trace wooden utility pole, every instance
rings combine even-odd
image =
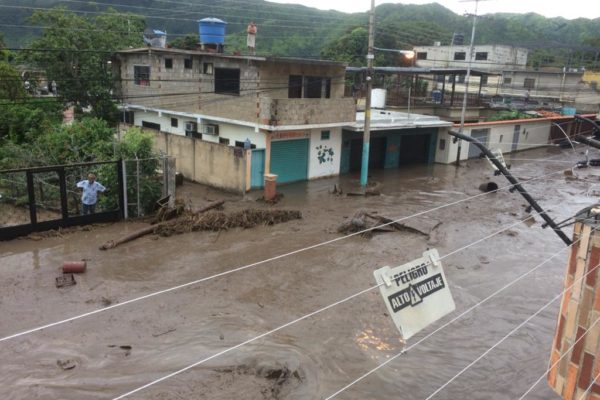
[[[369,155],[370,147],[370,130],[371,108],[372,77],[373,73],[374,49],[374,23],[375,1],[371,0],[371,6],[369,16],[369,36],[368,40],[367,69],[367,74],[366,78],[367,84],[367,89],[365,105],[364,127],[361,170],[361,178],[360,180],[361,186],[366,187],[368,182]]]
[[[473,56],[473,49],[475,37],[476,27],[477,18],[478,6],[480,0],[475,0],[475,12],[473,15],[473,22],[471,38],[468,55],[468,59],[467,70],[465,81],[465,89],[462,106],[459,133],[463,134],[464,127],[469,85],[469,81],[471,72],[471,68]],[[462,140],[458,139],[458,145],[456,162],[456,166],[460,166],[461,144]]]

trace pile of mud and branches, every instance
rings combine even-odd
[[[212,211],[200,214],[189,212],[173,220],[157,225],[154,233],[160,236],[170,236],[176,234],[180,234],[197,231],[220,231],[235,228],[252,228],[261,225],[273,225],[302,218],[301,212],[296,210],[262,209],[245,209],[245,210],[228,213],[221,211]]]
[[[359,233],[362,237],[369,238],[375,233],[393,232],[397,232],[401,231],[415,234],[423,236],[427,239],[429,239],[432,231],[438,227],[441,223],[440,221],[423,221],[418,226],[414,226],[373,213],[369,213],[365,211],[361,210],[356,212],[354,216],[342,224],[337,229],[338,233],[346,234]]]
[[[107,250],[149,234],[153,234],[164,237],[198,231],[221,231],[236,228],[246,229],[261,226],[273,225],[302,218],[301,212],[296,210],[264,209],[247,209],[240,211],[233,212],[215,211],[222,209],[224,201],[220,200],[209,204],[201,209],[193,210],[185,207],[184,203],[178,202],[171,208],[163,207],[157,214],[153,224],[115,240],[110,240],[100,246],[100,250]]]

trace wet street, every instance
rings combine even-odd
[[[540,217],[517,224],[527,218],[523,197],[506,189],[442,208],[438,207],[480,194],[479,185],[491,180],[503,188],[509,185],[503,176],[496,177],[485,160],[472,160],[458,168],[446,165],[420,166],[373,172],[370,179],[381,183],[381,196],[339,196],[330,193],[336,183],[346,192],[356,186],[358,177],[352,175],[282,186],[283,199],[274,207],[301,210],[304,219],[267,227],[219,232],[199,232],[163,237],[146,236],[112,250],[99,251],[100,244],[146,225],[141,222],[122,222],[36,241],[25,239],[0,243],[0,338],[226,271],[343,236],[336,229],[361,209],[394,219],[439,208],[402,222],[428,232],[428,236],[409,231],[377,233],[370,238],[354,236],[40,331],[0,342],[0,398],[8,400],[56,399],[111,399],[375,285],[373,271],[385,265],[398,266],[421,256],[423,251],[435,247],[442,256],[514,224],[496,236],[446,257],[442,261],[457,310],[408,340],[407,347],[560,251],[559,255],[502,292],[336,397],[340,399],[424,399],[562,291],[563,275],[569,251],[553,231],[542,228]],[[324,399],[401,351],[404,347],[378,290],[372,290],[353,299],[231,351],[128,397],[132,399]],[[437,399],[518,399],[546,370],[559,307],[558,300],[433,397]],[[546,148],[517,153],[506,157],[513,173],[556,221],[561,221],[597,201],[595,188],[600,189],[600,167],[574,171],[578,178],[567,180],[563,172],[583,157],[580,151]],[[179,194],[194,208],[224,197],[226,211],[269,206],[256,201],[263,193],[253,191],[243,198],[187,183]],[[64,260],[87,260],[88,272],[76,276],[77,285],[57,290],[54,283]],[[526,399],[558,399],[543,379]],[[571,225],[564,230],[571,237]]]

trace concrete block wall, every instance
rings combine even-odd
[[[282,125],[323,124],[342,122],[354,122],[356,118],[355,100],[351,98],[335,99],[275,99],[267,97],[261,97],[260,102],[260,115],[261,123],[275,126]]]
[[[122,81],[120,91],[126,103],[161,109],[201,114],[256,123],[267,123],[271,113],[271,99],[286,99],[286,109],[281,111],[287,116],[302,115],[292,121],[301,121],[300,124],[311,124],[327,122],[338,122],[340,118],[338,108],[342,110],[344,121],[353,121],[353,117],[349,119],[346,114],[355,112],[353,104],[351,111],[347,99],[343,99],[345,70],[344,66],[327,64],[320,65],[309,62],[293,62],[270,60],[265,61],[205,54],[179,53],[153,49],[148,51],[132,53],[120,53],[118,57],[119,71]],[[332,77],[330,99],[288,99],[289,75]],[[214,70],[218,68],[240,69],[240,95],[215,94]],[[136,66],[150,66],[150,85],[140,85],[135,83],[134,68]],[[172,59],[173,68],[165,69],[165,59]],[[184,68],[185,59],[192,59],[192,68]],[[314,106],[307,106],[305,100],[322,101]],[[266,122],[261,120],[261,105],[265,107]],[[212,73],[205,73],[207,64],[212,64]],[[268,97],[269,101],[261,102],[262,96]]]
[[[224,59],[217,57],[204,57],[204,62],[209,62],[213,64],[214,68],[235,68],[240,69],[240,91],[239,95],[226,95],[213,93],[215,89],[214,84],[214,76],[206,74],[203,78],[203,92],[197,112],[204,114],[244,121],[257,122],[257,117],[258,109],[257,100],[261,93],[256,90],[264,90],[270,84],[260,81],[259,71],[255,61]]]
[[[187,179],[231,192],[242,193],[246,190],[246,154],[242,149],[183,136],[174,135],[145,128],[145,131],[152,132],[155,136],[154,146],[155,150],[176,158],[177,171],[181,172]]]
[[[600,317],[600,277],[598,273],[600,260],[600,234],[589,224],[579,222],[575,224],[573,240],[577,242],[572,247],[565,275],[563,296],[550,358],[550,370],[547,377],[550,387],[564,399],[591,400],[600,400],[600,384],[594,382],[600,371],[600,322],[594,324]]]
[[[175,109],[190,112],[197,112],[201,86],[200,76],[198,72],[199,64],[198,60],[193,60],[193,69],[184,69],[184,60],[188,56],[180,54],[171,54],[165,55],[159,52],[150,51],[142,53],[130,54],[125,57],[120,56],[121,93],[125,103],[135,104],[158,108]],[[139,85],[135,83],[134,66],[150,66],[150,81],[148,86]],[[173,62],[173,69],[165,69],[165,58],[171,58]]]
[[[260,63],[260,80],[267,83],[272,87],[266,95],[272,98],[288,98],[289,75],[332,77],[330,99],[338,99],[344,97],[345,81],[345,67],[341,65],[322,65],[298,62],[281,62],[277,63],[269,62]]]

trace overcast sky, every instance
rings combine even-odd
[[[599,0],[489,0],[481,0],[479,4],[478,14],[501,12],[520,13],[534,12],[549,17],[556,17],[560,16],[569,19],[582,17],[587,18],[600,18],[600,4]],[[267,0],[282,3],[291,3],[300,4],[321,9],[333,9],[345,12],[364,12],[370,8],[370,0]],[[437,2],[458,14],[473,13],[475,8],[475,2],[466,2],[459,0],[439,0]],[[376,0],[376,5],[383,3],[425,4],[435,2],[431,0],[412,0],[398,1]]]

